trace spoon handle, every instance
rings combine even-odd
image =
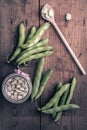
[[[67,49],[72,57],[79,68],[83,75],[87,74],[86,73],[86,72],[80,63],[75,54],[71,48],[67,41],[60,30],[55,22],[56,21],[52,22],[53,25],[59,35]]]

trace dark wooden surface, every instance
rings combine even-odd
[[[49,59],[49,57],[45,59],[45,65],[44,70],[47,70],[47,68],[53,68],[54,72],[41,98],[38,102],[39,105],[43,105],[51,96],[54,91],[55,83],[56,85],[58,81],[65,82],[70,81],[73,76],[77,76],[77,85],[75,89],[74,96],[72,102],[80,105],[80,109],[76,111],[70,111],[65,113],[62,117],[61,121],[57,124],[55,124],[52,120],[50,116],[47,116],[38,112],[35,107],[34,103],[31,103],[29,100],[24,103],[19,105],[15,105],[8,102],[3,98],[1,91],[0,92],[0,130],[83,130],[81,129],[86,130],[87,128],[87,74],[86,76],[82,76],[66,49],[58,36],[52,26],[50,26],[50,27],[43,37],[47,38],[51,39],[50,40],[49,44],[55,47],[55,52]],[[17,28],[20,22],[23,21],[25,25],[26,29],[26,33],[31,26],[34,25],[38,27],[43,21],[40,16],[40,9],[43,5],[47,3],[49,4],[54,8],[55,12],[55,18],[58,25],[63,33],[70,44],[70,45],[79,59],[86,71],[87,73],[87,17],[87,0],[33,0],[0,0],[0,87],[3,80],[6,76],[14,71],[14,67],[10,65],[7,64],[6,61],[8,54],[11,49],[11,46],[16,44],[17,42],[18,31]],[[31,77],[31,79],[33,79],[35,68],[37,61],[33,61],[30,66],[25,69],[24,71],[29,73]],[[67,13],[70,12],[72,16],[72,20],[70,22],[66,22],[64,18],[65,14]]]

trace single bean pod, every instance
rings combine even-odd
[[[33,100],[37,93],[39,88],[41,78],[44,64],[44,58],[41,58],[37,66],[35,77],[33,85],[32,89],[33,87],[32,91],[31,98]]]
[[[52,72],[53,72],[50,68],[45,74],[42,79],[40,84],[36,97],[35,95],[35,100],[39,98],[42,94],[44,90],[49,79],[52,74]]]
[[[49,39],[46,39],[42,40],[30,48],[35,48],[40,47],[48,43]]]
[[[34,25],[31,29],[26,41],[27,42],[29,40],[35,35],[36,31],[36,27]]]
[[[43,40],[39,42],[33,46],[29,48],[22,51],[18,57],[16,61],[17,62],[21,56],[25,54],[29,51],[36,48],[43,46],[47,43],[48,43],[49,39],[44,39],[46,40]]]
[[[57,91],[59,91],[59,89],[63,86],[61,82],[60,81],[56,88]],[[54,105],[54,107],[57,107],[59,103],[59,97],[58,99]],[[55,111],[52,115],[52,118],[55,119],[57,113]],[[67,90],[66,89],[66,91],[67,91]]]
[[[21,47],[23,44],[25,40],[25,28],[23,23],[22,22],[19,26],[19,38],[17,47],[15,51],[11,57],[8,62],[10,62],[16,59],[16,58],[20,53],[22,49]]]
[[[46,52],[42,52],[37,54],[31,55],[31,56],[24,59],[19,62],[18,65],[25,64],[25,63],[35,59],[38,59],[52,54],[54,52],[52,51],[44,51]]]
[[[75,76],[72,80],[69,93],[66,103],[67,104],[69,104],[73,96],[74,91],[76,84],[76,78]]]
[[[61,96],[68,88],[70,84],[66,84],[62,86],[60,90],[56,92],[54,96],[50,99],[51,100],[47,102],[41,109],[41,110],[45,110],[50,108],[51,107],[55,104],[57,100],[59,100]]]
[[[60,100],[59,106],[64,105],[68,96],[69,92],[70,85],[69,88],[65,91]],[[56,122],[60,119],[62,115],[62,111],[61,111],[57,113],[56,114],[54,121]]]
[[[23,23],[21,23],[19,27],[19,35],[18,46],[22,46],[24,44],[25,38],[25,28]]]
[[[80,108],[78,105],[74,104],[69,104],[67,105],[62,105],[55,108],[51,108],[46,110],[42,110],[43,113],[47,114],[51,114],[55,112],[65,111],[68,110],[72,109],[76,109]]]
[[[47,22],[45,23],[44,23],[40,26],[36,32],[36,34],[32,37],[33,38],[29,40],[26,42],[27,43],[23,45],[22,48],[25,49],[32,46],[40,41],[41,38],[44,33],[48,28],[49,27],[49,23]]]
[[[20,56],[16,61],[16,63],[17,63],[26,58],[37,53],[40,53],[41,52],[53,50],[53,47],[51,46],[41,46],[43,47],[36,48],[26,52],[26,53]]]

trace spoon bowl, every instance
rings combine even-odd
[[[53,22],[55,21],[54,16],[54,9],[49,5],[47,4],[43,6],[41,12],[41,14],[43,18],[44,19],[52,23]],[[51,11],[52,12],[52,16],[48,16],[50,15],[48,13],[46,16],[47,11],[49,13]]]

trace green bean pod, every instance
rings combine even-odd
[[[67,104],[69,104],[73,96],[73,94],[76,84],[76,78],[75,76],[72,80],[69,93],[66,103]]]
[[[19,35],[18,46],[22,46],[24,44],[25,38],[25,28],[23,23],[21,23],[19,27]]]
[[[21,47],[23,44],[25,40],[25,28],[23,23],[22,22],[19,26],[19,38],[17,47],[15,51],[11,57],[8,62],[10,62],[16,59],[16,58],[20,53],[22,49]]]
[[[65,91],[60,100],[59,106],[64,105],[68,96],[69,92],[70,85],[69,88]],[[62,115],[62,111],[61,111],[57,113],[56,114],[54,121],[56,122],[60,119]]]
[[[27,43],[23,45],[22,48],[25,49],[32,46],[40,41],[41,38],[44,33],[48,28],[49,27],[49,23],[47,22],[45,23],[44,23],[40,26],[36,32],[36,34],[32,37],[33,38],[29,40],[26,42]]]
[[[57,91],[60,91],[58,90],[62,87],[62,83],[60,81],[56,88]],[[59,97],[58,99],[54,105],[54,107],[57,107],[59,103]],[[57,113],[55,111],[52,115],[53,120],[55,118]],[[67,91],[67,90],[66,89],[66,91]]]
[[[33,49],[43,46],[47,43],[48,43],[49,39],[44,39],[46,40],[43,40],[39,42],[33,46],[29,48],[22,51],[18,57],[16,61],[19,60],[20,57],[28,52]]]
[[[42,40],[30,48],[35,48],[40,47],[48,43],[49,39],[46,39]]]
[[[25,64],[25,63],[35,59],[38,59],[52,54],[54,52],[52,51],[44,51],[46,52],[42,52],[37,54],[31,55],[31,56],[24,59],[19,62],[18,65]]]
[[[72,109],[76,109],[80,108],[78,105],[74,104],[69,104],[67,105],[62,105],[55,108],[54,107],[46,110],[42,110],[43,113],[47,114],[51,114],[55,112],[65,111],[68,110]]]
[[[35,35],[36,31],[36,27],[34,25],[31,29],[26,41],[27,42],[29,40]]]
[[[42,79],[40,84],[36,97],[35,95],[35,100],[39,98],[42,94],[44,90],[49,79],[52,74],[52,72],[53,72],[50,68],[45,74]]]
[[[37,66],[35,77],[33,85],[32,89],[33,87],[32,91],[31,98],[33,100],[37,93],[39,88],[41,78],[44,64],[44,58],[41,58]]]
[[[61,95],[67,90],[70,84],[66,84],[62,86],[60,90],[56,92],[54,96],[50,99],[51,100],[47,102],[41,109],[42,110],[48,109],[53,106],[56,102],[56,101],[60,99]]]
[[[20,56],[16,61],[16,63],[17,63],[26,58],[34,54],[42,52],[47,51],[53,50],[53,47],[51,46],[41,46],[43,47],[36,48],[26,52],[26,53]]]

